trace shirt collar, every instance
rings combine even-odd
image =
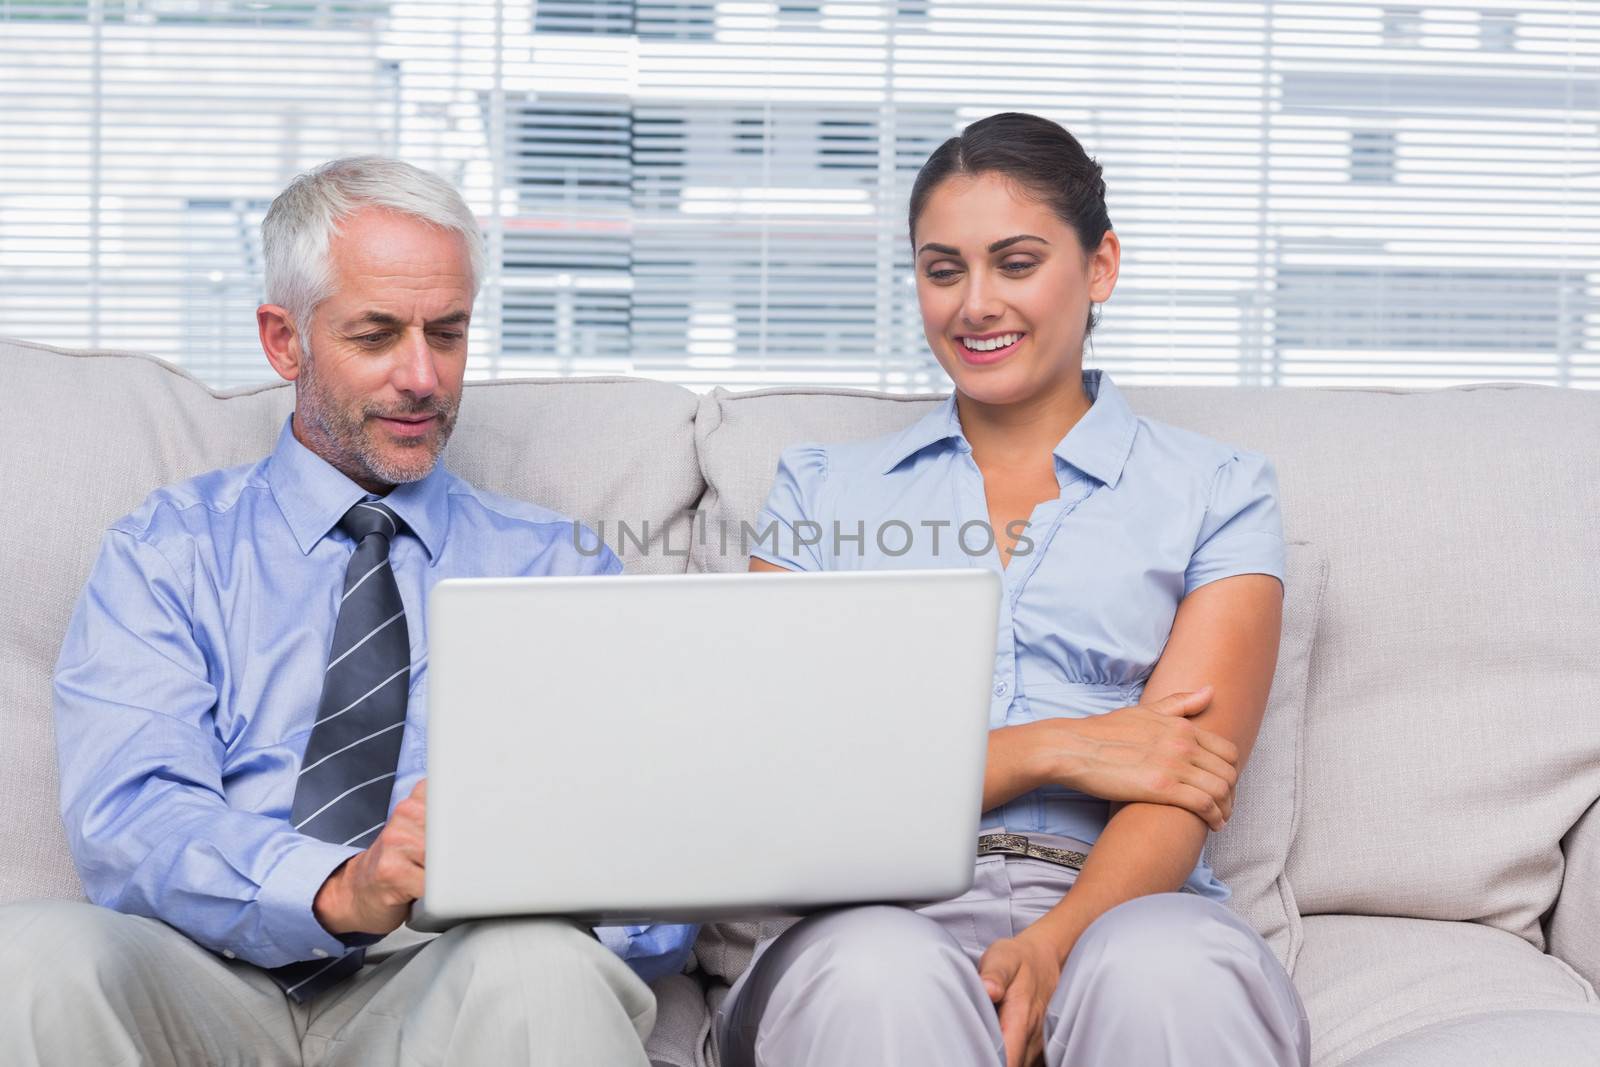
[[[1111,488],[1115,488],[1123,471],[1137,431],[1137,420],[1120,391],[1102,370],[1094,369],[1083,373],[1084,387],[1092,399],[1091,407],[1052,451],[1057,458]]]
[[[1119,480],[1132,446],[1137,427],[1137,420],[1121,393],[1101,369],[1083,371],[1084,386],[1092,401],[1090,409],[1056,446],[1053,452],[1058,459],[1114,489]],[[954,394],[895,437],[884,454],[883,473],[887,474],[913,455],[936,444],[952,440],[961,450],[971,450],[961,429]]]
[[[968,448],[960,427],[954,394],[950,394],[932,410],[903,430],[891,440],[884,454],[883,474],[889,473],[910,457],[935,444],[953,439],[959,448]]]
[[[303,554],[309,554],[351,506],[372,496],[321,457],[304,446],[293,434],[291,418],[286,420],[267,465],[266,480]],[[398,486],[381,499],[396,512],[433,560],[443,548],[448,526],[448,490],[453,479],[440,462],[425,478]]]

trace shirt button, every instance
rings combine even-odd
[[[321,959],[329,957],[329,953],[325,950],[318,948],[313,950],[313,955],[317,958]]]
[[[236,954],[231,950],[225,948],[222,952],[222,956],[230,960],[236,959]]]
[[[1000,697],[1004,696],[1008,690],[1008,685],[1004,680],[995,682],[993,690],[995,696]]]

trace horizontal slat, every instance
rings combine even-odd
[[[1059,4],[1059,0],[833,0],[815,5],[714,0],[511,0],[457,4],[370,0],[0,0],[0,331],[64,343],[143,347],[177,359],[221,385],[266,377],[250,314],[260,291],[259,217],[288,176],[331,155],[369,150],[406,156],[461,185],[498,257],[472,327],[472,374],[643,372],[699,388],[807,382],[927,389],[943,380],[923,341],[904,217],[906,194],[925,154],[967,122],[998,109],[1036,110],[1067,123],[1105,166],[1109,208],[1125,250],[1122,278],[1095,338],[1092,360],[1133,382],[1438,383],[1494,378],[1600,386],[1600,30],[1600,8],[1557,0],[1501,4],[1440,0],[1424,5],[1174,0]]]

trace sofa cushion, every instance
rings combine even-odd
[[[1298,812],[1302,730],[1313,644],[1327,573],[1326,557],[1315,547],[1302,543],[1288,546],[1284,636],[1266,719],[1238,790],[1234,820],[1211,844],[1210,858],[1218,876],[1233,889],[1232,906],[1266,938],[1280,960],[1289,966],[1300,941],[1294,893],[1284,872]],[[695,433],[708,488],[701,506],[707,536],[696,538],[690,569],[718,572],[747,569],[749,559],[738,554],[736,532],[726,539],[733,551],[723,551],[718,529],[738,530],[740,523],[754,520],[769,490],[780,450],[801,441],[844,441],[887,433],[913,422],[940,400],[929,396],[896,397],[859,391],[782,389],[736,394],[718,390],[702,398]],[[744,970],[759,936],[771,936],[772,924],[733,923],[708,925],[695,951],[706,971],[729,982]]]
[[[707,1067],[712,1063],[711,1016],[708,1004],[696,976],[681,974],[662,978],[652,985],[657,1007],[656,1022],[646,1042],[646,1052],[652,1067]]]
[[[1591,1044],[1600,1040],[1600,1002],[1591,986],[1564,963],[1535,949],[1522,938],[1479,923],[1347,915],[1322,915],[1303,918],[1304,942],[1293,977],[1309,1015],[1313,1040],[1313,1067],[1339,1065],[1392,1039],[1438,1025],[1435,1038],[1417,1037],[1416,1051],[1443,1040],[1447,1049],[1456,1023],[1481,1014],[1499,1012],[1577,1012],[1589,1021],[1576,1026]],[[1449,1062],[1479,1064],[1473,1054]],[[1537,1055],[1528,1055],[1521,1063],[1545,1063]],[[1389,1058],[1374,1062],[1410,1063],[1418,1061]]]
[[[1435,1024],[1396,1038],[1343,1063],[1341,1067],[1460,1067],[1466,1063],[1476,1067],[1591,1067],[1600,1061],[1600,1017],[1592,1012],[1524,1010],[1487,1013]]]
[[[867,391],[788,388],[732,393],[719,388],[701,396],[695,422],[696,445],[707,490],[698,507],[704,532],[692,540],[689,570],[722,574],[748,569],[748,554],[739,551],[739,523],[755,520],[772,484],[780,450],[797,442],[841,442],[871,438],[897,430],[915,421],[940,402],[941,395],[891,395]]]
[[[1277,462],[1287,537],[1313,541],[1328,553],[1330,572],[1307,705],[1304,805],[1287,867],[1302,913],[1377,914],[1487,923],[1544,948],[1540,921],[1562,892],[1562,839],[1600,794],[1600,716],[1592,695],[1600,690],[1600,480],[1593,472],[1600,446],[1600,393],[1532,386],[1489,385],[1429,391],[1129,389],[1136,410],[1268,454]]]
[[[0,493],[13,505],[0,513],[0,588],[7,590],[8,609],[0,623],[0,777],[0,855],[0,902],[36,896],[72,897],[81,892],[59,822],[51,709],[51,675],[65,628],[105,529],[156,487],[214,468],[252,462],[271,450],[294,397],[283,383],[218,394],[170,365],[139,355],[70,351],[0,339],[0,392],[7,400],[15,428],[0,459]],[[555,381],[501,381],[469,384],[446,462],[460,475],[494,492],[536,501],[595,525],[619,517],[652,522],[657,540],[670,522],[687,529],[683,514],[703,492],[692,443],[693,394],[674,385],[623,379],[570,379]],[[685,558],[633,552],[624,561],[634,571],[683,571]]]

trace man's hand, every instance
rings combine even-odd
[[[1059,982],[1062,964],[1055,947],[1042,936],[1031,936],[1025,931],[1017,937],[993,942],[979,962],[979,974],[986,991],[998,1008],[999,1024],[1004,1042],[1008,1067],[1030,1067],[1043,1061],[1044,1045],[1043,1028],[1048,1005]]]
[[[410,905],[423,894],[424,872],[426,779],[419,781],[410,795],[399,803],[372,846],[341,864],[320,888],[313,903],[313,913],[325,929],[335,936],[354,933],[384,935],[398,928],[408,917]]]

